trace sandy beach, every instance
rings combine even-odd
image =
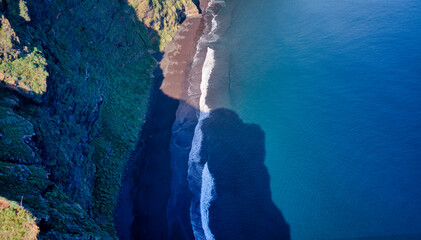
[[[185,20],[174,37],[173,41],[166,46],[161,62],[154,74],[155,78],[150,100],[147,120],[144,126],[136,149],[128,163],[115,213],[115,225],[120,239],[174,239],[174,233],[170,233],[168,229],[167,212],[167,207],[171,192],[171,181],[173,169],[171,167],[170,142],[172,135],[172,128],[180,101],[183,102],[187,97],[186,86],[196,48],[197,42],[204,30],[204,19],[200,16],[189,17]],[[186,239],[192,238],[192,232],[179,233]],[[205,9],[209,1],[201,1],[201,9]]]
[[[186,89],[183,88],[183,84],[186,80],[191,67],[193,57],[195,53],[197,41],[200,38],[201,32],[199,28],[201,24],[202,20],[199,16],[192,18],[187,18],[181,26],[173,41],[168,44],[165,49],[165,53],[160,65],[163,71],[164,79],[160,88],[163,93],[172,98],[180,100],[185,100]]]

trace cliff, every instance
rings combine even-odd
[[[0,42],[0,195],[12,200],[20,201],[23,196],[23,206],[35,216],[40,230],[39,239],[88,239],[95,236],[103,239],[116,238],[112,218],[124,166],[136,142],[145,118],[153,71],[157,64],[149,53],[162,49],[187,15],[199,14],[195,4],[189,0],[154,1],[138,0],[105,0],[101,1],[87,0],[0,0],[1,21]]]

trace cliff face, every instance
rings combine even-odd
[[[190,0],[162,1],[132,0],[128,1],[114,0],[95,1],[91,0],[0,0],[1,21],[0,42],[0,195],[19,202],[23,195],[23,205],[34,214],[41,231],[40,238],[53,239],[87,239],[91,237],[114,238],[115,234],[112,217],[124,165],[133,149],[145,117],[152,72],[157,65],[148,52],[152,49],[157,49],[168,41],[186,15],[196,13],[195,6]]]

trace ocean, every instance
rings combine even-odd
[[[197,114],[198,122],[195,129],[189,159],[188,181],[193,196],[190,213],[195,238],[200,239],[384,239],[421,239],[421,1],[399,0],[382,1],[378,0],[266,0],[226,0],[220,1],[210,9],[207,34],[199,41],[198,50],[206,53],[201,66],[201,80]]]

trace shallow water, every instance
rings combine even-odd
[[[396,239],[405,239],[421,237],[421,13],[421,1],[397,0],[386,1],[372,0],[286,0],[248,1],[228,0],[216,18],[222,29],[218,41],[210,45],[215,51],[216,69],[211,78],[207,101],[211,108],[227,107],[239,115],[243,122],[257,124],[265,135],[264,146],[258,158],[262,157],[269,173],[271,198],[289,225],[292,239],[342,239],[392,236]],[[223,231],[218,224],[212,223],[212,212],[224,211],[224,183],[227,188],[232,185],[233,178],[215,176],[217,198],[210,208],[210,227],[217,240]],[[235,167],[232,163],[225,165],[211,162],[214,152],[209,161],[209,173],[217,176],[223,167],[231,169],[224,172],[232,175]],[[254,139],[253,131],[261,135],[260,131],[254,130],[247,134],[230,135],[231,141],[248,146],[247,139]],[[238,167],[251,177],[257,173],[247,173],[256,166],[252,164],[246,168]],[[249,179],[238,177],[239,185],[240,191]],[[239,156],[239,165],[248,157]],[[225,155],[219,159],[228,159]]]

